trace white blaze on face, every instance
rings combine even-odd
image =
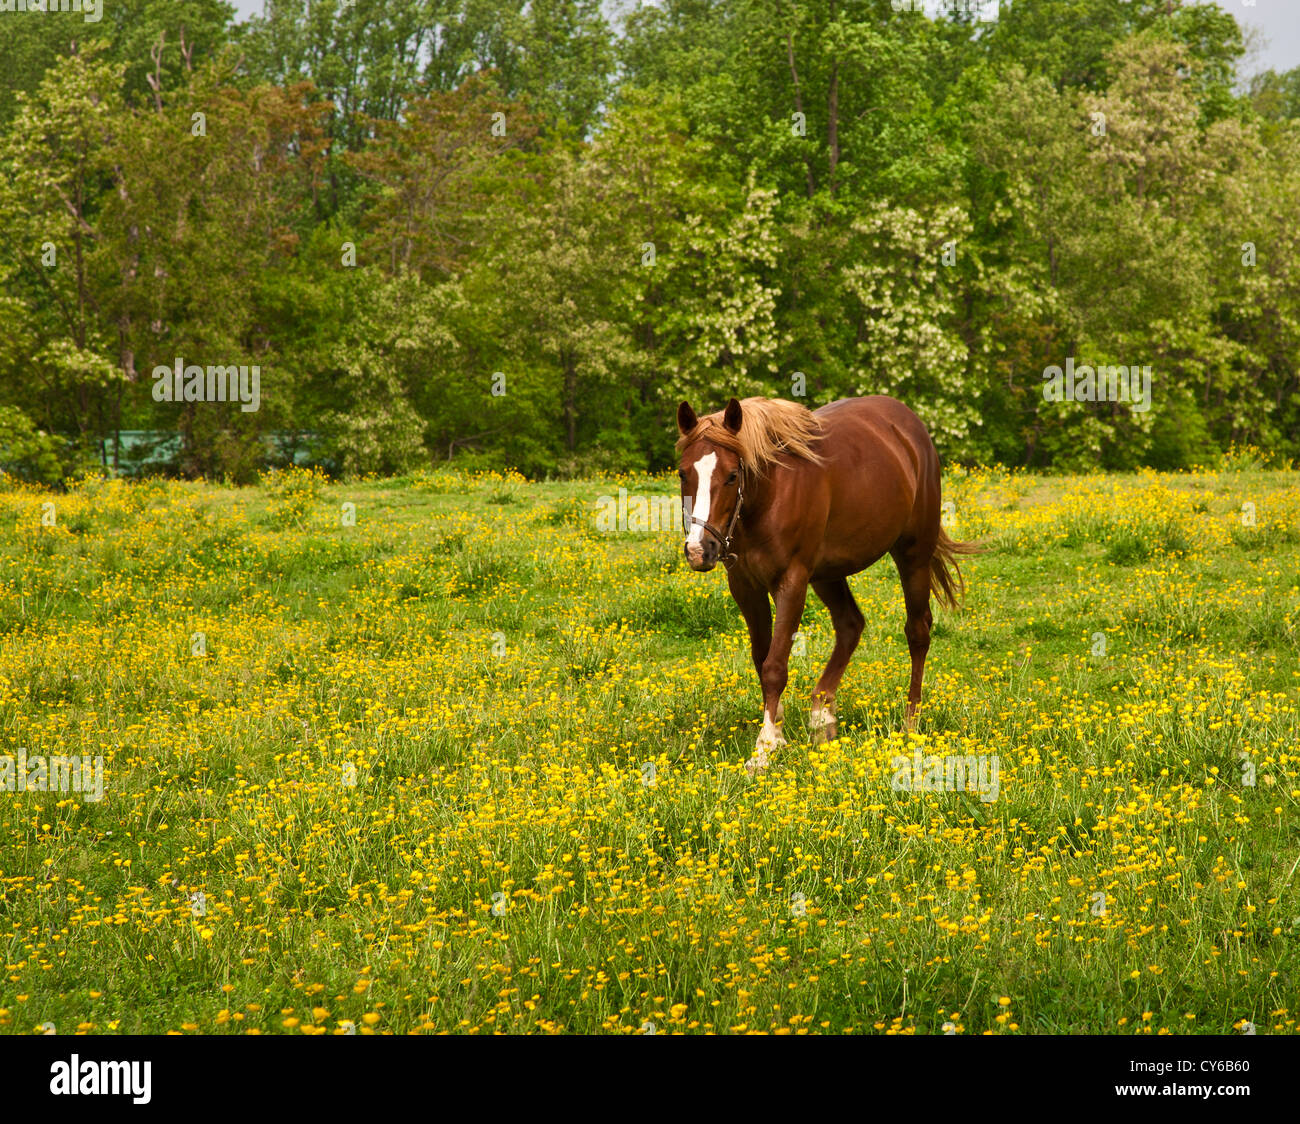
[[[703,522],[708,522],[710,514],[712,483],[712,476],[718,460],[716,453],[709,453],[698,460],[694,466],[697,473],[697,493],[692,503],[691,514]],[[697,523],[692,524],[686,540],[688,544],[702,544],[703,527]]]

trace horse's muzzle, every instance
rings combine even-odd
[[[718,561],[719,549],[717,543],[707,539],[700,543],[687,542],[684,547],[684,551],[687,562],[691,569],[700,572],[707,572],[715,568]]]

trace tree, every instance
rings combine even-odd
[[[84,455],[114,412],[124,375],[115,364],[113,323],[104,306],[106,259],[103,248],[107,225],[102,213],[110,169],[109,152],[124,128],[125,116],[120,103],[121,68],[100,59],[94,47],[67,58],[45,76],[34,96],[19,92],[14,125],[0,140],[0,208],[19,264],[9,277],[11,319],[8,326],[9,345],[0,354],[9,376],[3,381],[17,390],[13,402],[48,430],[73,430]]]
[[[226,83],[229,73],[214,65],[193,73],[184,91],[136,112],[111,152],[114,187],[104,210],[104,253],[113,263],[114,283],[104,297],[117,329],[122,375],[150,392],[136,395],[137,416],[179,425],[184,441],[182,468],[188,473],[254,475],[264,432],[287,423],[303,373],[292,356],[279,350],[270,331],[269,297],[297,251],[300,237],[296,226],[306,221],[324,147],[322,124],[329,107],[312,101],[308,87],[235,89]],[[187,365],[265,367],[264,390],[257,410],[206,402],[154,403],[151,373],[180,359]]]

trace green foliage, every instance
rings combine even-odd
[[[59,456],[61,442],[40,430],[16,407],[0,405],[0,473],[16,476],[20,479],[43,483],[55,482],[63,475],[64,467]]]
[[[262,16],[236,26],[223,0],[123,0],[92,42],[68,38],[70,12],[11,22],[0,112],[0,218],[15,250],[0,268],[0,402],[23,473],[65,473],[125,429],[180,437],[166,471],[250,483],[264,467],[306,457],[347,475],[405,473],[437,463],[556,477],[663,469],[672,463],[677,401],[712,410],[733,395],[801,396],[811,407],[847,395],[891,393],[918,411],[947,461],[1018,464],[1070,472],[1191,467],[1243,443],[1300,457],[1300,182],[1299,71],[1264,75],[1236,93],[1243,32],[1224,7],[1148,0],[1004,0],[995,23],[896,10],[888,0],[803,5],[781,0],[671,0],[625,13],[616,34],[596,0],[272,1]],[[152,373],[176,363],[258,366],[261,404],[156,401]],[[1151,370],[1150,409],[1119,401],[1045,398],[1044,372],[1067,363]]]

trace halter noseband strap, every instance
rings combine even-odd
[[[687,531],[691,525],[698,525],[711,535],[720,545],[720,556],[725,567],[729,569],[737,556],[728,552],[731,544],[743,501],[743,475],[738,481],[738,491],[737,500],[724,537],[712,524],[693,515],[688,516]]]

